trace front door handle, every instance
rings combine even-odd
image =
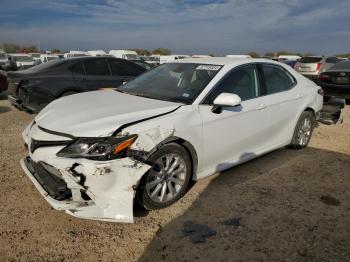
[[[257,110],[262,110],[267,108],[267,105],[265,104],[261,104],[257,106],[256,109]]]

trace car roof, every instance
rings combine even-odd
[[[172,61],[170,62],[173,63],[188,63],[205,64],[226,65],[236,65],[249,63],[260,62],[271,63],[280,64],[270,59],[256,58],[243,58],[223,57],[206,57],[204,58],[186,58],[178,60]]]

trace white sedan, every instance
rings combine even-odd
[[[115,90],[90,92],[64,97],[53,102],[41,111],[22,134],[30,154],[20,162],[22,167],[42,195],[54,208],[80,218],[122,222],[133,222],[133,205],[135,200],[148,210],[163,208],[175,202],[185,194],[190,181],[203,178],[259,156],[270,151],[286,146],[298,149],[307,146],[323,103],[322,89],[286,65],[271,60],[238,58],[190,58],[162,65],[144,74]]]

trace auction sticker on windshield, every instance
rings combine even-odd
[[[195,69],[198,70],[211,70],[216,71],[220,69],[221,67],[222,66],[208,65],[200,65]]]

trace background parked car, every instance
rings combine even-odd
[[[159,57],[151,56],[140,56],[140,59],[145,62],[153,66],[154,67],[159,65],[160,61],[159,62]]]
[[[288,65],[293,68],[294,68],[297,62],[296,60],[282,60],[284,59],[280,60],[280,62],[281,62]]]
[[[331,68],[325,72],[321,73],[319,77],[316,82],[320,86],[322,87],[325,93],[325,96],[334,96],[340,98],[350,99],[350,60],[345,60],[338,63]]]
[[[7,76],[7,72],[3,70],[2,71],[0,66],[0,93],[7,90],[8,88]]]
[[[70,51],[69,53],[65,53],[64,56],[64,58],[81,57],[89,56],[91,55],[87,52],[83,51]]]
[[[92,56],[107,56],[108,54],[103,50],[91,50],[86,52],[88,53],[88,54]]]
[[[27,69],[35,65],[35,61],[31,55],[27,54],[15,53],[17,54],[11,54],[11,55],[14,59],[16,61],[16,65],[18,70],[22,70]]]
[[[53,60],[23,71],[8,73],[9,89],[9,101],[18,108],[34,112],[38,111],[52,101],[58,98],[76,93],[107,88],[115,88],[143,73],[146,70],[134,63],[121,59],[106,57],[77,57],[79,58],[61,59]]]
[[[144,61],[140,59],[141,60],[129,60],[144,68],[147,70],[149,70],[153,68],[154,66],[155,68],[155,66]]]
[[[295,69],[305,76],[313,80],[315,80],[318,78],[319,74],[326,71],[336,64],[339,60],[337,57],[333,56],[305,56],[300,59],[300,61],[295,65]]]
[[[29,55],[31,55],[35,61],[38,60],[40,60],[40,56],[43,54],[40,53],[29,53]]]
[[[56,55],[41,55],[40,58],[41,63],[43,63],[53,60],[60,58]]]
[[[112,55],[117,58],[120,58],[128,60],[139,60],[139,58],[136,51],[128,50],[111,50],[110,49],[109,54]]]
[[[17,68],[17,64],[15,58],[13,56],[9,55],[8,54],[8,58],[10,65],[7,69],[7,71],[15,71],[19,68]]]
[[[160,59],[160,64],[166,63],[168,62],[172,62],[176,60],[187,58],[190,58],[190,56],[186,55],[163,55],[159,57]]]
[[[4,52],[1,52],[0,50],[0,67],[4,70],[8,70],[6,69],[10,68],[10,63],[8,55]]]

